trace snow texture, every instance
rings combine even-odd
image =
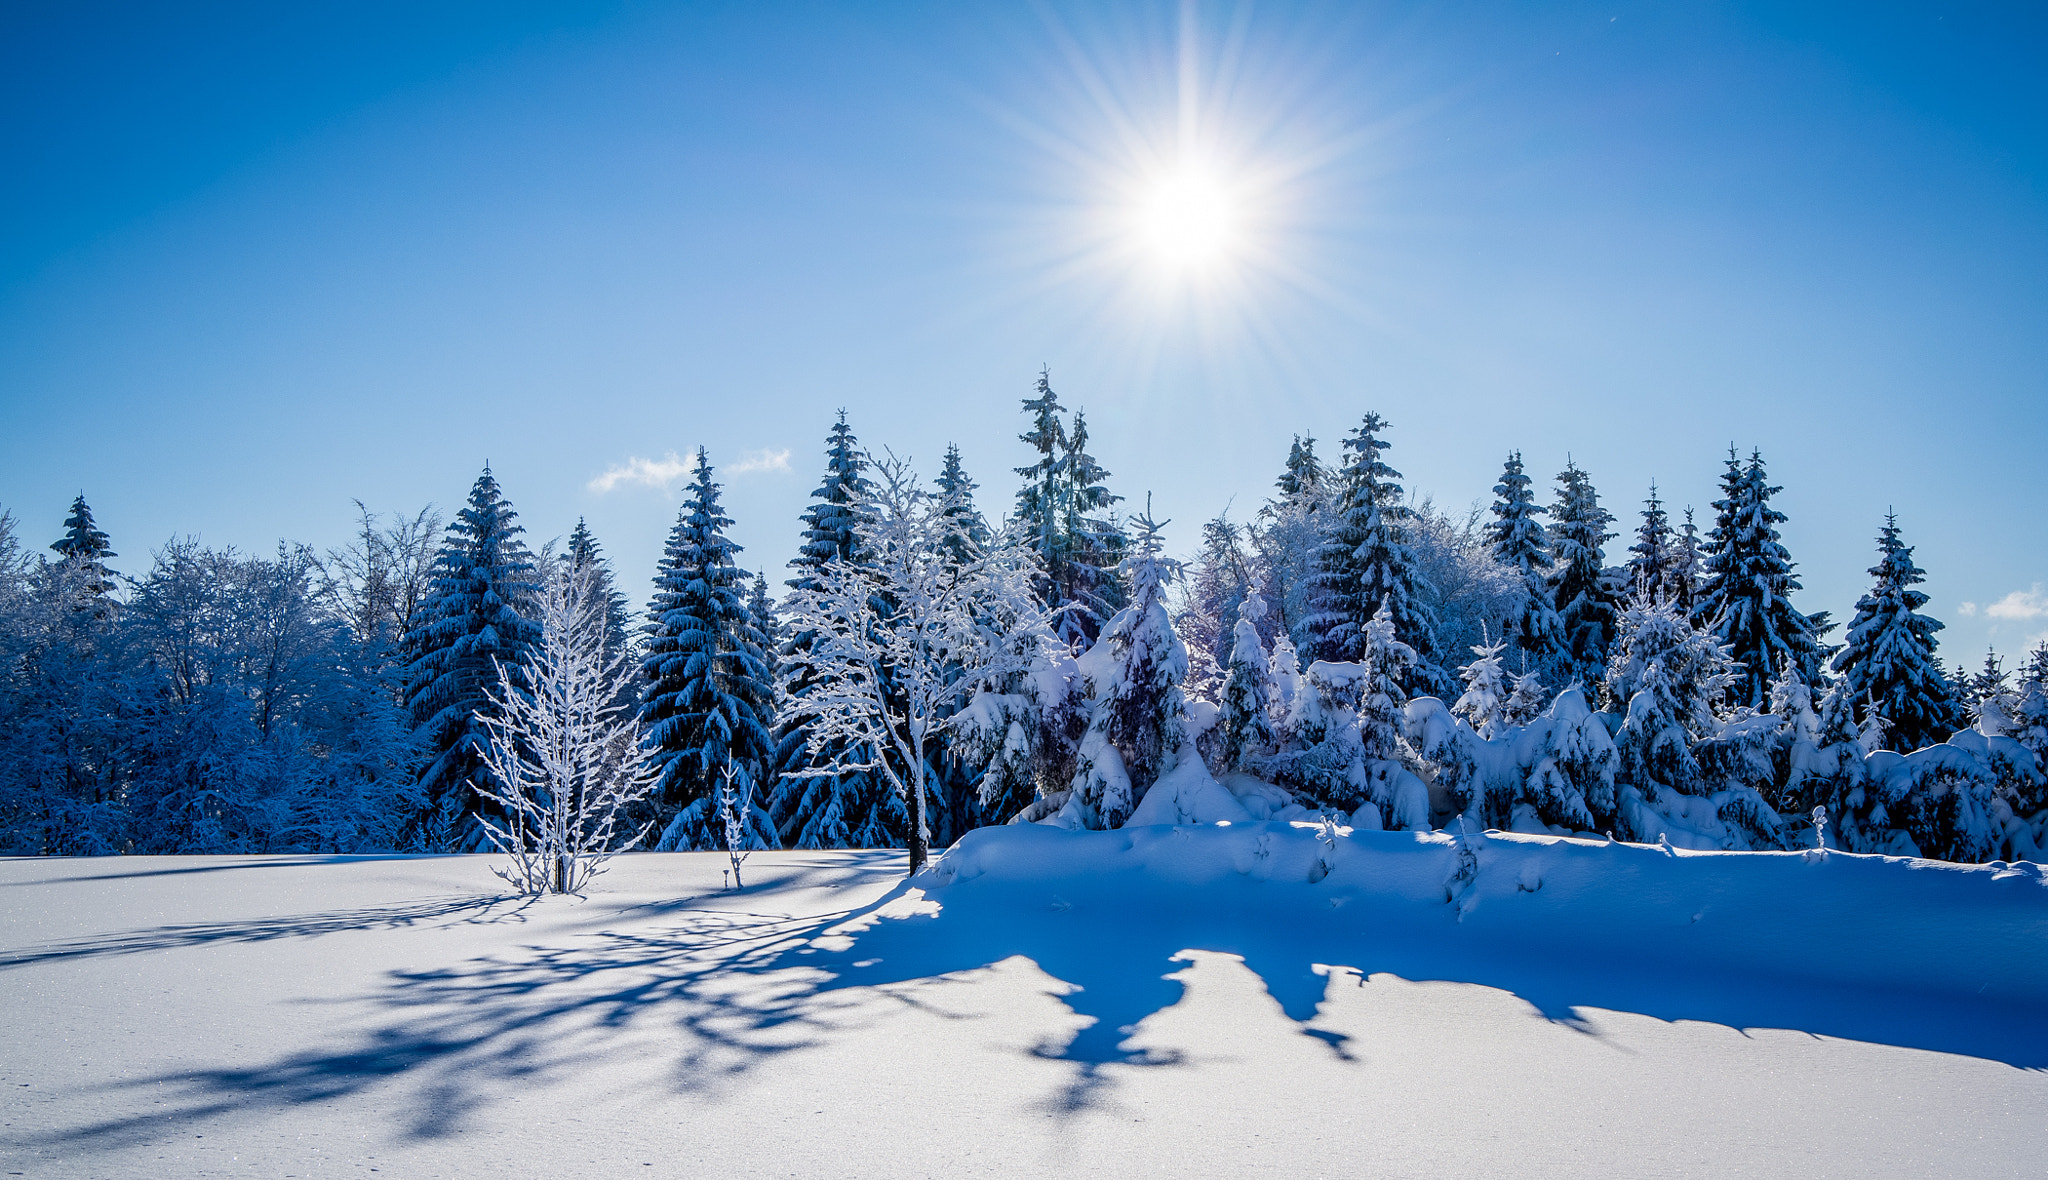
[[[512,899],[495,890],[490,858],[196,858],[0,861],[0,974],[10,1012],[38,1014],[0,1028],[0,1168],[44,1177],[328,1174],[471,1175],[515,1165],[519,1174],[788,1176],[1357,1175],[1822,1176],[2037,1175],[2048,1135],[2048,887],[2036,865],[1957,866],[1842,853],[1694,854],[1679,848],[1512,835],[1379,833],[1318,824],[1240,823],[1073,833],[1026,824],[975,832],[909,882],[899,853],[756,853],[745,892],[721,891],[718,854],[626,854],[581,898]]]

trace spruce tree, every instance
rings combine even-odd
[[[827,437],[826,474],[803,517],[804,529],[798,557],[790,563],[798,574],[787,583],[793,590],[809,587],[808,574],[834,558],[853,559],[857,545],[854,528],[854,507],[865,490],[866,458],[848,424],[844,409]]]
[[[1033,396],[1022,401],[1032,427],[1019,437],[1039,456],[1031,465],[1014,469],[1027,480],[1018,493],[1015,516],[1044,567],[1040,598],[1052,609],[1067,608],[1056,625],[1057,634],[1079,653],[1092,646],[1108,618],[1123,606],[1126,596],[1116,573],[1129,543],[1112,510],[1119,497],[1109,492],[1104,482],[1110,476],[1087,451],[1088,434],[1084,415],[1076,412],[1071,430],[1066,425],[1047,371],[1042,371]]]
[[[1397,481],[1401,474],[1383,461],[1380,453],[1391,445],[1379,436],[1389,425],[1376,413],[1368,413],[1344,444],[1347,456],[1333,515],[1318,554],[1315,584],[1319,591],[1319,610],[1309,623],[1319,637],[1321,659],[1339,661],[1365,658],[1365,624],[1385,610],[1396,638],[1414,651],[1417,659],[1402,671],[1404,690],[1439,693],[1447,679],[1435,663],[1435,615],[1422,597],[1431,590],[1409,545],[1410,511]]]
[[[649,606],[641,715],[643,741],[659,771],[653,792],[667,820],[657,846],[664,850],[723,847],[723,835],[717,831],[716,790],[730,772],[742,797],[751,797],[770,769],[773,688],[759,632],[744,601],[749,577],[732,560],[741,549],[725,535],[732,522],[724,513],[706,449],[699,448],[694,479],[666,547]],[[772,845],[774,833],[765,812],[744,817],[755,841]]]
[[[791,711],[790,720],[774,731],[774,772],[769,808],[780,842],[788,848],[887,847],[899,841],[901,805],[871,771],[851,770],[827,777],[797,773],[817,767],[864,759],[850,751],[836,750],[815,756],[809,751],[805,725],[797,711]],[[793,591],[815,590],[819,571],[832,561],[863,561],[855,526],[858,503],[869,492],[868,461],[841,411],[826,440],[826,472],[803,516],[803,540],[787,584]],[[787,666],[812,649],[817,633],[798,627],[783,635],[777,664]],[[801,669],[782,689],[794,697],[815,691],[814,677]],[[887,821],[874,818],[878,808],[889,813]]]
[[[978,550],[986,546],[992,535],[986,520],[974,503],[972,494],[978,486],[966,473],[957,445],[948,444],[941,470],[935,481],[939,494],[947,504],[946,513],[960,522],[961,528],[948,534],[947,543],[955,561],[967,561],[971,555],[970,550]]]
[[[1066,483],[1064,469],[1068,443],[1057,395],[1049,385],[1049,370],[1042,370],[1033,397],[1023,399],[1023,409],[1030,417],[1031,427],[1018,437],[1038,455],[1032,464],[1014,470],[1026,480],[1017,494],[1014,516],[1043,566],[1042,601],[1055,608],[1063,604],[1059,591],[1067,582],[1068,549],[1064,532]]]
[[[1062,465],[1067,482],[1063,498],[1064,519],[1062,525],[1067,550],[1066,583],[1061,590],[1062,599],[1079,607],[1070,617],[1080,633],[1081,647],[1091,646],[1110,617],[1125,604],[1127,597],[1117,572],[1130,543],[1114,514],[1114,504],[1122,498],[1109,492],[1104,482],[1111,474],[1099,465],[1087,451],[1088,433],[1083,412],[1076,410]]]
[[[1810,619],[1792,608],[1788,595],[1802,587],[1776,527],[1788,518],[1770,506],[1770,498],[1783,489],[1769,485],[1759,451],[1744,468],[1731,447],[1714,529],[1705,548],[1707,553],[1705,587],[1693,610],[1696,622],[1715,636],[1741,666],[1741,676],[1731,689],[1731,704],[1763,710],[1768,702],[1771,680],[1780,658],[1789,658],[1805,684],[1819,682],[1819,647]]]
[[[1628,572],[1631,593],[1651,599],[1671,598],[1671,590],[1667,583],[1667,576],[1677,556],[1668,517],[1653,481],[1649,497],[1645,500],[1635,541],[1629,548]]]
[[[779,650],[783,638],[774,601],[769,595],[767,580],[764,574],[757,573],[753,579],[748,600],[748,610],[762,639],[762,649],[772,660]]]
[[[599,601],[603,628],[602,658],[607,666],[613,661],[625,656],[631,643],[629,603],[625,594],[617,589],[610,563],[584,519],[580,518],[559,559],[570,572],[587,575],[590,581],[589,591]],[[621,696],[612,703],[619,707],[629,706],[637,700],[637,687],[629,680],[621,685]]]
[[[1604,569],[1604,544],[1616,535],[1606,530],[1614,518],[1600,504],[1589,474],[1570,461],[1557,479],[1561,487],[1557,503],[1549,510],[1554,522],[1549,530],[1556,565],[1550,581],[1563,638],[1560,654],[1568,675],[1590,687],[1600,684],[1617,629],[1617,601]]]
[[[1557,615],[1548,576],[1553,564],[1548,534],[1537,517],[1547,511],[1535,501],[1530,478],[1525,474],[1520,451],[1509,453],[1501,479],[1494,489],[1496,499],[1491,510],[1494,519],[1485,528],[1491,557],[1517,574],[1523,587],[1515,613],[1504,622],[1503,638],[1512,642],[1522,654],[1525,668],[1532,661],[1540,665],[1563,648],[1563,631]]]
[[[1674,540],[1669,563],[1664,572],[1663,579],[1671,601],[1690,618],[1696,619],[1702,564],[1699,538],[1693,510],[1689,505],[1684,511],[1684,521]]]
[[[1859,727],[1868,732],[1877,718],[1884,748],[1907,751],[1944,741],[1962,720],[1948,678],[1940,671],[1935,633],[1943,629],[1943,622],[1919,613],[1929,596],[1913,587],[1924,581],[1924,574],[1912,560],[1913,548],[1902,543],[1895,514],[1888,513],[1878,539],[1880,561],[1868,571],[1874,580],[1873,588],[1859,599],[1844,648],[1832,663],[1847,699],[1854,704]]]
[[[423,808],[409,835],[415,846],[431,850],[482,848],[483,834],[468,820],[472,812],[472,781],[487,774],[481,757],[488,739],[481,717],[491,710],[487,691],[498,682],[498,665],[515,670],[542,636],[531,609],[538,588],[534,561],[520,538],[524,530],[487,465],[473,487],[466,506],[449,526],[434,565],[431,590],[404,642],[413,659],[407,670],[406,704],[416,729],[424,731],[429,761],[418,782]]]
[[[105,564],[106,559],[118,556],[111,548],[109,536],[96,526],[90,509],[81,493],[75,498],[64,524],[65,534],[50,546],[70,568],[74,581],[70,588],[75,597],[73,610],[103,621],[113,616],[114,575]]]
[[[1283,473],[1275,482],[1283,501],[1303,501],[1312,507],[1321,503],[1325,492],[1324,473],[1314,451],[1315,437],[1296,434],[1293,440]]]

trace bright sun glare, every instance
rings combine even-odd
[[[1211,266],[1227,257],[1235,243],[1238,215],[1230,194],[1210,171],[1185,166],[1158,179],[1144,195],[1137,211],[1137,230],[1156,257],[1177,271]]]

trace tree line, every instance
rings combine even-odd
[[[862,447],[842,411],[825,436],[824,465],[782,593],[741,565],[709,454],[701,449],[643,610],[636,612],[587,526],[534,551],[504,490],[486,467],[453,517],[360,515],[351,542],[325,553],[289,543],[262,557],[173,539],[130,578],[81,494],[43,557],[0,512],[0,799],[9,853],[482,851],[523,806],[507,771],[509,693],[531,700],[543,668],[549,588],[570,574],[593,602],[591,662],[634,670],[606,688],[604,720],[645,754],[647,787],[622,800],[618,828],[654,848],[943,846],[972,827],[1021,819],[1092,828],[1215,817],[1296,818],[1337,813],[1370,827],[1487,826],[1760,849],[1810,839],[1826,815],[1843,846],[1971,859],[2036,855],[2048,818],[2040,758],[2048,749],[2048,647],[2011,675],[1990,658],[1976,673],[1944,666],[1911,548],[1887,515],[1871,584],[1838,642],[1832,618],[1792,606],[1799,583],[1762,455],[1729,453],[1710,523],[1675,522],[1653,485],[1625,549],[1587,471],[1567,462],[1546,505],[1517,452],[1506,458],[1490,509],[1456,517],[1403,490],[1386,419],[1367,413],[1330,464],[1298,436],[1268,499],[1249,520],[1212,519],[1185,562],[1165,556],[1151,511],[1127,515],[1090,449],[1087,425],[1042,375],[1023,407],[1026,456],[1008,513],[988,519],[956,447],[930,483]]]

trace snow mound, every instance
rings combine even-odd
[[[1830,1027],[1845,1036],[1947,1045],[1959,1034],[1985,1056],[2021,1052],[2048,1066],[2048,876],[2034,863],[1972,865],[1836,852],[1693,852],[1666,846],[1502,833],[1378,832],[1305,822],[1243,822],[1089,832],[1025,825],[972,831],[912,882],[939,906],[937,921],[958,909],[966,921],[1028,920],[1053,895],[1068,909],[1117,916],[1076,938],[1116,939],[1140,927],[1156,942],[1237,953],[1258,942],[1300,965],[1343,965],[1367,975],[1383,969],[1410,979],[1458,978],[1528,991],[1531,968],[1546,980],[1534,989],[1588,1003],[1751,1026]],[[1813,988],[1806,1006],[1789,1009],[1796,984]],[[1879,999],[1859,1009],[1850,995]]]

